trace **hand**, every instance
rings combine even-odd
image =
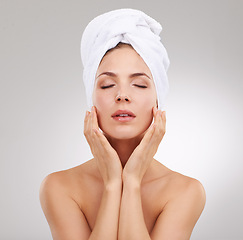
[[[96,108],[93,105],[91,112],[87,111],[84,122],[84,134],[91,149],[91,151],[97,163],[98,168],[103,179],[105,186],[113,183],[122,183],[122,166],[118,155],[114,148],[110,144],[104,134],[99,131],[99,128],[97,118]]]
[[[154,156],[165,133],[166,126],[166,122],[165,111],[157,110],[155,106],[153,109],[153,115],[155,119],[153,124],[150,125],[145,134],[139,145],[135,149],[128,160],[124,168],[123,173],[123,181],[128,179],[134,181],[139,184],[141,184],[142,179],[152,160]]]

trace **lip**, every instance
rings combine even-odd
[[[116,112],[112,114],[112,118],[117,121],[122,122],[127,122],[131,121],[136,117],[134,113],[128,110],[120,110],[116,111]],[[129,116],[124,117],[118,116],[116,116],[120,114],[128,114]]]
[[[128,110],[119,110],[114,113],[112,115],[113,118],[116,118],[116,115],[124,114],[128,114],[130,118],[132,118],[136,117],[134,113]],[[122,118],[129,118],[127,117],[119,117]]]
[[[127,116],[129,117],[113,117],[114,120],[121,122],[127,122],[131,121],[136,117]]]

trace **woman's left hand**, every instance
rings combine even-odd
[[[153,115],[155,119],[153,124],[151,124],[140,143],[135,149],[128,160],[123,170],[123,181],[135,181],[135,183],[140,185],[143,177],[150,164],[153,159],[153,157],[157,151],[158,148],[161,141],[162,140],[166,130],[166,120],[165,111],[157,110],[156,107],[153,107]]]

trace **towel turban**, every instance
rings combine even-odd
[[[81,58],[83,65],[83,79],[89,110],[93,104],[92,99],[93,89],[94,91],[95,78],[98,67],[103,57],[108,50],[113,48],[120,42],[126,43],[131,45],[137,53],[141,56],[151,72],[157,93],[158,109],[164,110],[166,97],[169,89],[169,86],[166,72],[167,72],[170,62],[165,48],[162,43],[159,35],[162,30],[161,24],[143,12],[143,11],[127,8],[109,11],[96,17],[86,26],[82,36],[80,49],[81,53]]]

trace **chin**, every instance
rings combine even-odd
[[[128,128],[126,129],[120,126],[119,129],[114,129],[110,128],[110,129],[106,131],[107,130],[102,130],[105,134],[105,136],[115,139],[120,140],[127,140],[132,139],[139,138],[139,139],[143,137],[144,133],[146,130],[147,129],[140,131],[142,130],[134,129]]]

